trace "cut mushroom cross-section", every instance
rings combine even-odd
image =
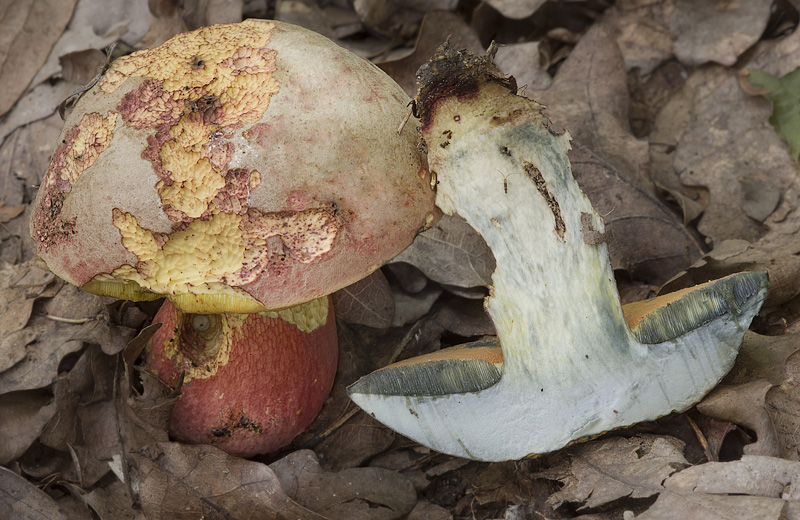
[[[483,236],[498,262],[485,306],[496,327],[497,337],[396,363],[366,376],[348,389],[353,401],[387,426],[437,451],[478,460],[501,461],[547,452],[613,429],[687,409],[709,391],[732,366],[745,331],[766,297],[767,275],[760,273],[744,273],[622,309],[604,241],[604,224],[573,177],[567,156],[569,135],[551,132],[540,105],[516,94],[514,80],[499,73],[488,57],[477,57],[444,48],[418,72],[421,88],[416,100],[431,170],[438,178],[437,205],[447,214],[459,213]]]

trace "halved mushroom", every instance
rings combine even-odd
[[[197,318],[180,315],[249,314],[286,310],[282,316],[303,314],[290,308],[318,299],[316,325],[323,328],[334,319],[325,296],[364,277],[407,246],[419,230],[433,223],[435,210],[429,176],[412,125],[398,135],[397,122],[405,116],[408,99],[402,89],[374,65],[313,32],[284,23],[252,20],[241,23],[208,27],[176,36],[158,48],[140,51],[115,61],[100,81],[80,99],[69,116],[34,205],[31,229],[40,256],[55,274],[91,292],[135,301],[167,297],[178,310],[176,319],[165,309],[163,323],[196,323]],[[183,399],[189,399],[191,386],[199,386],[198,366],[209,372],[231,359],[193,360],[167,345],[158,345],[185,375]],[[240,409],[238,398],[259,399],[257,392],[240,397],[228,391],[205,405],[218,407],[216,417],[229,418],[227,411]],[[228,316],[216,321],[235,331],[262,330],[267,321],[250,326],[255,317]],[[246,422],[261,424],[269,419],[270,403],[262,402]],[[222,423],[205,425],[206,439],[223,446]],[[155,342],[176,343],[192,333],[175,326],[180,334],[160,335]],[[258,356],[257,342],[247,339],[248,355]],[[217,345],[209,348],[224,353],[227,347]],[[304,410],[319,408],[317,403],[304,405]]]
[[[499,72],[488,58],[452,51],[446,46],[417,73],[421,88],[416,99],[431,170],[438,180],[436,204],[447,214],[458,213],[485,238],[498,263],[485,307],[496,328],[498,336],[390,365],[365,377],[348,389],[353,401],[387,426],[437,451],[487,462],[514,459],[554,450],[613,429],[687,409],[712,388],[732,366],[745,332],[766,297],[767,275],[762,273],[742,273],[622,310],[604,241],[604,223],[573,178],[567,154],[570,136],[552,132],[539,104],[517,95],[515,81]],[[503,184],[513,174],[513,186]]]

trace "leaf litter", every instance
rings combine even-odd
[[[770,11],[771,2],[728,4],[659,0],[581,3],[498,0],[483,4],[449,1],[277,2],[273,9],[254,2],[148,2],[151,12],[128,3],[20,1],[2,22],[7,37],[0,41],[3,92],[0,101],[0,295],[0,517],[7,518],[386,518],[430,519],[515,518],[800,518],[797,494],[800,454],[795,433],[800,427],[800,287],[797,243],[800,230],[800,194],[792,106],[784,112],[779,77],[788,85],[799,66],[797,14],[787,2]],[[412,95],[415,70],[449,34],[453,45],[481,52],[493,38],[502,43],[497,62],[519,80],[523,93],[545,104],[555,127],[571,131],[574,173],[616,237],[610,252],[621,292],[631,299],[688,286],[740,270],[767,270],[772,284],[769,303],[747,337],[732,373],[693,411],[621,431],[532,460],[492,464],[471,462],[437,454],[391,432],[351,405],[344,388],[363,374],[397,360],[494,333],[481,305],[495,260],[479,235],[456,219],[444,218],[373,278],[339,296],[341,352],[335,387],[319,418],[292,445],[279,453],[244,461],[209,447],[170,443],[166,429],[173,396],[140,363],[155,305],[114,305],[59,282],[37,260],[27,229],[28,210],[61,124],[55,107],[97,67],[107,42],[121,40],[120,52],[155,45],[181,30],[247,16],[288,18],[332,36],[342,45],[374,60]],[[758,93],[741,88],[742,71],[757,71],[761,78]],[[514,179],[496,173],[498,190],[514,189]],[[48,23],[31,25],[31,13],[46,11]]]

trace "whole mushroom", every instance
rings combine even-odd
[[[232,453],[247,455],[272,450],[288,442],[312,420],[329,389],[335,369],[335,324],[328,294],[365,277],[408,245],[435,218],[432,185],[411,124],[399,134],[396,127],[406,114],[408,99],[403,90],[377,67],[311,31],[280,22],[250,20],[237,24],[217,25],[178,35],[157,48],[140,51],[116,60],[98,83],[79,100],[68,117],[34,205],[30,230],[40,256],[57,276],[96,294],[134,300],[169,299],[156,319],[165,325],[153,341],[148,360],[167,384],[184,384],[173,415],[172,433],[187,441],[213,443]]]

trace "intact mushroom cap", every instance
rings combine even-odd
[[[397,129],[406,114],[409,99],[399,86],[377,67],[315,33],[286,23],[251,20],[237,24],[211,26],[176,36],[158,48],[138,52],[116,60],[100,81],[78,101],[68,118],[33,208],[31,231],[41,257],[55,274],[92,292],[130,299],[152,299],[167,294],[184,312],[248,312],[287,307],[319,297],[357,281],[405,248],[420,229],[432,223],[435,211],[429,177],[412,124],[398,134]]]

